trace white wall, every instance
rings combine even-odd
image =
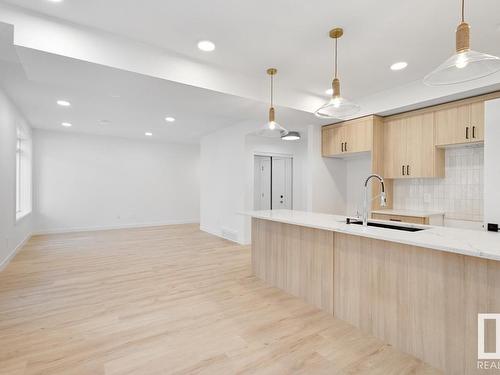
[[[245,211],[245,194],[247,178],[245,168],[245,125],[221,129],[202,138],[200,152],[201,157],[200,172],[200,228],[207,232],[239,242],[244,243],[244,230],[247,219],[238,213]]]
[[[33,214],[28,215],[16,223],[15,213],[16,163],[16,149],[17,125],[20,124],[29,131],[29,126],[19,112],[0,88],[0,270],[2,270],[13,256],[23,242],[31,235],[32,227],[32,218]]]
[[[321,154],[321,127],[311,125],[308,129],[308,164],[307,168],[308,197],[307,195],[308,202],[307,207],[309,211],[335,214],[344,214],[346,211],[346,199],[347,195],[346,178],[346,164],[344,160],[335,158],[323,158]]]
[[[485,223],[496,223],[500,224],[500,99],[487,101],[485,105],[485,135],[484,158],[484,219]]]
[[[185,145],[156,143],[152,140],[136,141],[116,138],[34,130],[35,186],[36,232],[52,232],[177,223],[194,222],[199,221],[199,178],[198,174],[199,150],[198,145]]]
[[[253,210],[253,192],[254,154],[266,154],[291,155],[294,159],[294,178],[293,183],[294,209],[330,213],[344,213],[346,208],[346,162],[338,159],[326,159],[321,157],[321,127],[312,125],[306,127],[301,131],[303,139],[297,142],[287,142],[248,135],[257,127],[255,123],[248,122],[219,130],[204,137],[201,142],[201,197],[200,226],[202,230],[245,244],[250,242],[250,220],[240,213]]]
[[[256,127],[255,122],[244,122],[228,128],[221,129],[204,137],[201,142],[201,199],[200,226],[202,230],[245,244],[249,243],[251,234],[250,219],[240,214],[253,209],[254,167],[254,154],[262,154],[289,155],[294,158],[293,199],[294,209],[303,210],[307,209],[305,165],[308,159],[308,152],[306,139],[296,142],[287,142],[280,139],[269,139],[250,135]]]

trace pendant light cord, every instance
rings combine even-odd
[[[462,17],[461,18],[463,24],[464,21],[464,14],[465,0],[462,0],[462,4],[461,13]]]

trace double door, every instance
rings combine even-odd
[[[462,105],[437,111],[435,114],[436,136],[436,146],[445,146],[459,144],[475,143],[484,141],[484,101],[475,103]]]
[[[340,125],[333,125],[324,127],[322,135],[323,148],[322,152],[323,156],[341,156],[345,154],[370,151],[372,147],[372,125],[373,121],[372,116],[369,117],[348,121]]]
[[[293,175],[293,160],[291,157],[265,156],[256,155],[254,158],[254,210],[284,209],[292,209],[293,205],[292,187]]]

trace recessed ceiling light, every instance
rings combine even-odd
[[[203,40],[198,42],[198,48],[203,51],[208,52],[214,51],[215,49],[215,44],[212,42],[208,40]]]
[[[56,3],[60,3],[64,1],[62,0],[48,0],[48,1]]]
[[[145,136],[151,137],[153,134],[150,132],[145,132]]]
[[[166,117],[165,120],[167,122],[174,122],[176,119],[173,117]]]
[[[72,124],[67,122],[63,122],[60,124],[64,127],[71,127],[72,125]]]
[[[71,103],[69,101],[63,100],[57,100],[57,104],[60,106],[67,107],[71,106]]]
[[[408,63],[406,62],[397,62],[393,64],[390,67],[391,70],[396,71],[404,69],[408,66]]]
[[[325,92],[325,94],[331,96],[333,94],[333,90],[331,87],[329,90],[328,88]]]

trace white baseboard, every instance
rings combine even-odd
[[[143,228],[148,227],[163,226],[168,225],[191,224],[199,223],[199,219],[197,218],[195,219],[190,219],[174,220],[158,222],[140,223],[125,224],[109,225],[100,226],[82,227],[75,227],[63,228],[49,229],[35,230],[32,235],[60,234],[65,233],[83,232],[94,231],[101,231],[119,229]]]
[[[10,262],[23,247],[30,239],[32,237],[32,233],[28,233],[26,236],[13,250],[0,264],[0,272],[2,272],[7,266]]]
[[[210,227],[200,225],[200,230],[210,234],[227,240],[241,245],[249,245],[238,239],[239,240],[236,240],[233,238],[228,237],[223,234],[220,230],[212,228],[208,228]]]

